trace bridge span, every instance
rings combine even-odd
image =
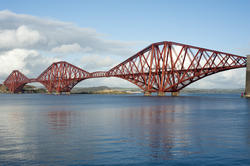
[[[28,78],[18,70],[14,70],[6,79],[3,84],[8,88],[10,92],[15,93],[21,92],[25,84],[33,82],[39,82],[44,85],[49,93],[55,92],[59,93],[64,92],[69,92],[78,83],[86,79],[104,77],[117,77],[128,81],[136,85],[145,92],[146,95],[150,95],[153,91],[163,96],[166,92],[172,92],[173,95],[177,95],[180,90],[194,82],[213,74],[228,70],[246,67],[247,63],[247,58],[245,57],[223,52],[173,42],[167,41],[162,42],[154,43],[145,48],[121,63],[107,71],[101,71],[90,73],[74,65],[64,61],[56,62],[51,65],[36,78],[30,79]]]

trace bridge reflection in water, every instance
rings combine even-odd
[[[178,92],[185,87],[194,82],[210,75],[227,70],[238,68],[246,67],[247,58],[245,57],[208,49],[187,45],[173,42],[163,41],[165,42],[154,43],[150,45],[136,54],[109,70],[91,73],[69,63],[63,61],[54,63],[45,70],[41,75],[34,79],[29,79],[19,71],[14,70],[4,82],[4,85],[8,87],[9,91],[16,93],[21,91],[25,84],[33,82],[39,82],[44,85],[49,93],[54,92],[60,93],[63,92],[69,92],[75,85],[81,81],[92,78],[105,77],[117,77],[128,81],[136,85],[143,90],[146,95],[150,95],[152,92],[156,92],[160,95],[164,95],[165,92],[171,92],[175,95],[178,95]]]
[[[0,145],[1,153],[0,162],[9,161],[11,166],[21,161],[26,165],[30,163],[44,163],[44,165],[54,165],[57,161],[61,165],[68,165],[75,163],[98,165],[105,163],[109,165],[115,164],[120,165],[123,163],[147,163],[156,161],[167,162],[181,162],[192,163],[194,161],[202,163],[205,162],[214,162],[223,161],[230,165],[231,161],[237,162],[241,159],[249,163],[250,147],[250,127],[249,100],[227,95],[226,97],[191,96],[178,98],[164,97],[121,96],[103,95],[60,95],[62,96],[25,94],[23,95],[4,95],[0,96],[2,102],[0,106],[1,113],[0,120]]]
[[[137,154],[130,154],[135,157],[140,158],[140,148],[144,148],[142,153],[145,153],[153,159],[163,159],[165,160],[174,159],[176,155],[186,156],[191,152],[187,149],[178,150],[178,146],[182,148],[189,145],[190,135],[185,131],[188,129],[181,127],[186,120],[179,114],[187,113],[189,108],[187,106],[175,105],[171,105],[167,106],[153,106],[134,108],[131,107],[127,108],[122,108],[118,110],[113,108],[112,109],[92,110],[79,112],[73,111],[51,111],[47,113],[49,128],[59,137],[63,136],[59,140],[67,140],[68,144],[75,140],[68,140],[67,137],[72,139],[77,134],[83,135],[80,139],[79,146],[83,143],[89,142],[87,147],[81,147],[83,151],[87,151],[95,156],[86,155],[87,156],[94,160],[97,156],[98,152],[107,153],[115,151],[118,153],[134,150]],[[81,130],[74,130],[75,125],[80,126]]]

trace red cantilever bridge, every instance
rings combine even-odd
[[[172,42],[165,41],[163,42],[154,43],[145,48],[123,62],[114,67],[108,71],[90,73],[69,63],[63,61],[54,63],[50,66],[41,74],[37,78],[33,79],[28,78],[18,70],[13,71],[4,82],[4,84],[13,94],[21,91],[25,84],[33,82],[39,82],[44,85],[49,92],[55,92],[59,93],[64,92],[69,92],[78,83],[86,79],[102,77],[117,77],[128,81],[136,85],[144,91],[145,93],[158,92],[158,94],[164,94],[164,92],[177,92],[192,83],[203,78],[213,74],[227,70],[246,67],[247,58],[245,57],[208,49]]]

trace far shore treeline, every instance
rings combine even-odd
[[[71,90],[71,94],[130,94],[143,93],[143,91],[138,88],[129,88],[115,87],[100,86],[96,87],[76,87]],[[208,94],[219,93],[240,93],[244,92],[244,89],[202,89],[190,88],[186,88],[182,90],[181,93],[200,93],[204,94],[204,93]],[[23,89],[22,93],[37,93],[46,94],[47,92],[47,90],[43,87],[38,87],[31,85],[25,85]],[[2,84],[0,84],[0,93],[10,93],[8,90],[8,88]]]

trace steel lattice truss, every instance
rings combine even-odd
[[[47,88],[48,92],[56,91],[57,92],[70,92],[71,89],[79,82],[89,77],[89,73],[69,63],[65,62],[56,62],[58,63],[54,63],[45,70],[36,80],[41,83]]]
[[[21,92],[24,85],[30,82],[30,80],[23,74],[19,71],[18,70],[14,70],[7,78],[4,82],[3,84],[8,88],[8,90],[14,93]]]
[[[161,42],[152,44],[128,59],[106,72],[104,71],[90,73],[69,63],[63,61],[54,63],[50,66],[36,79],[29,79],[17,70],[13,71],[9,76],[4,83],[11,92],[15,93],[21,91],[24,85],[31,82],[40,82],[47,88],[48,92],[69,92],[75,85],[81,81],[89,78],[106,77],[118,77],[127,80],[136,85],[146,92],[176,92],[182,89],[192,83],[207,76],[223,71],[238,68],[246,67],[247,59],[246,57],[239,56],[222,52],[187,45],[173,42]]]
[[[182,89],[188,85],[200,79],[215,73],[231,69],[245,67],[246,65],[246,57],[239,56],[221,52],[187,45],[171,42],[161,42],[159,43],[155,43],[149,46],[130,58],[108,71],[108,75],[121,78],[129,81],[135,84],[145,91],[152,92],[174,92],[178,91]]]

